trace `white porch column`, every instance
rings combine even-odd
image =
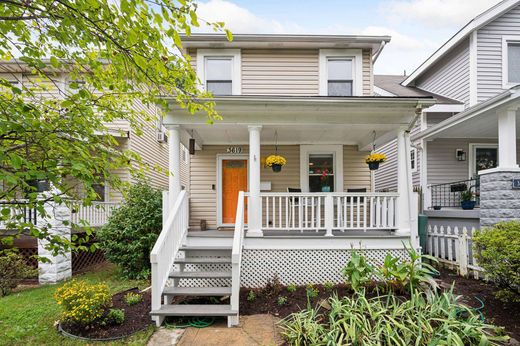
[[[400,130],[397,139],[397,172],[398,176],[397,183],[397,188],[399,195],[398,211],[397,216],[398,220],[397,221],[398,229],[396,233],[401,235],[410,234],[411,226],[410,218],[411,194],[411,188],[412,182],[410,164],[410,141],[409,134],[404,130]]]
[[[260,134],[262,126],[256,125],[254,126],[248,126],[249,134],[249,187],[248,210],[248,230],[247,235],[259,237],[264,235],[261,228],[262,218],[262,207],[260,195]]]
[[[498,114],[498,142],[499,146],[498,151],[499,160],[498,167],[500,169],[505,169],[518,168],[516,154],[517,156],[516,143],[516,108],[504,110]]]
[[[180,125],[172,125],[168,127],[169,158],[169,207],[173,206],[175,202],[181,191],[180,168]]]

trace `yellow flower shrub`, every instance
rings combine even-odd
[[[373,153],[368,156],[367,157],[365,161],[367,164],[370,163],[379,162],[381,163],[386,161],[387,159],[386,155],[382,153]]]
[[[266,158],[265,166],[271,167],[274,165],[280,165],[282,166],[286,164],[287,163],[286,159],[282,156],[276,155],[271,155]]]
[[[84,281],[80,281],[73,280],[56,289],[54,297],[58,305],[62,306],[63,310],[62,315],[62,320],[68,321],[84,325],[88,325],[103,316],[104,312],[112,305],[112,301],[108,286],[104,283],[94,284],[90,284]]]

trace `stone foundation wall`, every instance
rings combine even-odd
[[[520,189],[512,189],[512,182],[513,178],[520,178],[520,171],[501,171],[497,172],[486,173],[480,175],[480,227],[491,226],[501,221],[520,220]]]

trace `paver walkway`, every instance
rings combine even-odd
[[[206,328],[187,328],[181,334],[179,330],[161,328],[153,335],[147,346],[171,345],[186,346],[212,346],[245,345],[250,346],[263,345],[280,345],[282,341],[278,332],[276,324],[279,320],[277,317],[265,314],[263,315],[240,316],[240,326],[228,329],[225,320]],[[179,333],[181,335],[178,341]]]

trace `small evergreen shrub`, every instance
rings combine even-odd
[[[130,292],[126,294],[124,298],[125,302],[130,306],[137,304],[142,301],[142,297],[141,294],[137,293]]]
[[[286,305],[288,301],[287,297],[283,296],[279,296],[277,299],[277,303],[279,306]]]
[[[253,302],[255,299],[256,301],[256,295],[254,291],[252,290],[250,290],[247,295],[246,299],[248,300],[246,301]]]
[[[335,286],[333,282],[329,281],[327,281],[324,283],[324,287],[326,291],[330,291],[329,292],[333,290]]]
[[[132,279],[142,279],[150,277],[150,262],[149,258],[150,252],[162,229],[162,196],[161,192],[143,183],[139,183],[131,187],[127,198],[120,208],[114,211],[108,222],[97,234],[100,246],[109,261],[118,265],[121,269],[123,276]]]
[[[319,293],[319,289],[315,287],[310,283],[309,283],[306,288],[306,294],[309,299],[313,299],[317,297],[318,297]]]
[[[75,323],[86,326],[91,324],[98,319],[102,317],[105,312],[111,305],[112,301],[108,286],[104,283],[94,284],[90,284],[85,281],[79,281],[73,280],[66,283],[62,286],[56,289],[54,296],[57,304],[61,306],[63,310],[62,315],[62,320]]]
[[[490,280],[494,282],[500,289],[495,293],[496,297],[504,301],[520,302],[520,222],[514,221],[497,223],[493,228],[491,228],[476,232],[473,237],[475,249],[475,257],[478,263],[485,271]]]
[[[37,275],[37,271],[24,263],[22,256],[12,251],[8,251],[0,255],[0,297],[7,295],[15,288],[16,288],[20,280],[32,277]]]
[[[297,286],[294,284],[289,284],[287,287],[287,291],[291,293],[293,293],[297,290]]]
[[[106,323],[106,324],[113,325],[120,325],[124,323],[125,318],[125,314],[123,310],[121,309],[110,309],[105,319]]]

